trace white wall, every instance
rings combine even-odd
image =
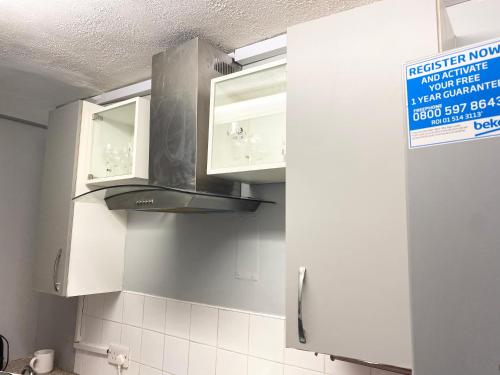
[[[73,348],[74,335],[74,331],[76,324],[76,310],[78,306],[78,298],[66,298],[40,293],[37,315],[37,324],[35,344],[36,350],[44,348],[50,348],[55,350],[56,356],[55,361],[57,366],[62,369],[69,371],[73,370],[75,358],[75,352]]]
[[[255,195],[278,203],[275,205],[262,205],[255,214],[187,214],[129,213],[126,246],[124,285],[125,289],[189,301],[275,314],[284,314],[285,226],[285,184],[270,184],[255,187]],[[252,275],[256,275],[256,280],[252,280]]]
[[[73,369],[74,353],[72,346],[76,316],[77,299],[66,299],[40,294],[33,291],[33,270],[35,259],[39,196],[45,144],[46,130],[6,120],[0,119],[0,333],[7,337],[11,346],[10,355],[11,359],[24,358],[32,355],[35,350],[48,347],[56,349],[56,360],[59,366],[66,369]]]
[[[11,348],[11,358],[23,357],[32,352],[35,346],[35,336],[37,320],[38,296],[32,289],[32,269],[34,261],[35,240],[38,211],[38,202],[45,137],[45,130],[38,128],[19,124],[15,122],[0,119],[0,333],[4,335],[10,340]]]
[[[4,66],[0,59],[0,114],[11,116],[44,124],[48,124],[48,119],[49,111],[60,105],[88,96],[95,92],[89,89],[74,87],[58,81],[52,78],[48,78],[39,73],[22,70],[11,67]]]

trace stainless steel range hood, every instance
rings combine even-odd
[[[253,198],[246,198],[227,195],[200,192],[150,185],[118,185],[94,190],[76,197],[82,200],[85,196],[101,193],[107,205],[110,210],[129,210],[159,212],[186,213],[248,212],[253,212],[258,208],[261,203],[275,203],[270,201],[265,201]]]
[[[206,174],[210,101],[210,83],[211,79],[239,69],[226,54],[202,40],[196,38],[170,50],[158,54],[153,57],[152,72],[151,112],[149,162],[149,185],[118,185],[94,190],[73,198],[76,199],[98,193],[102,194],[109,210],[134,210],[158,212],[197,213],[255,211],[261,203],[274,203],[272,202],[241,196],[241,183],[220,179]]]

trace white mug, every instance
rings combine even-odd
[[[48,373],[52,371],[54,366],[54,350],[50,349],[41,350],[34,352],[34,358],[30,362],[30,367],[38,374],[44,374]]]

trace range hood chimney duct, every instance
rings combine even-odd
[[[201,191],[239,196],[241,192],[241,184],[206,175],[210,102],[210,79],[221,76],[221,66],[226,71],[238,69],[231,58],[205,41],[195,38],[175,48],[153,56],[152,71],[151,114],[149,172],[150,184],[195,191]]]

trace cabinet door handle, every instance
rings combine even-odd
[[[305,332],[303,327],[302,308],[302,302],[303,288],[306,272],[306,267],[299,267],[299,273],[298,296],[298,328],[299,342],[303,344],[307,342],[306,341]]]
[[[57,281],[58,272],[61,258],[62,254],[62,249],[59,249],[54,262],[53,271],[53,286],[55,291],[58,292],[60,291],[61,283]]]

